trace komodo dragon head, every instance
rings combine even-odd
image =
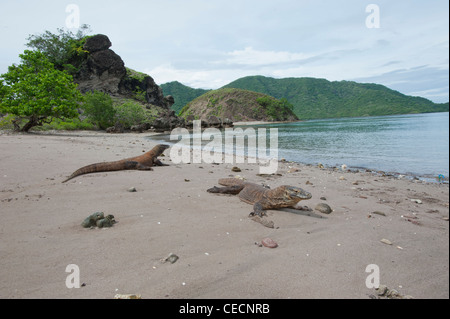
[[[306,200],[312,198],[312,194],[300,188],[293,186],[284,186],[284,195],[285,199],[298,201],[302,200]]]

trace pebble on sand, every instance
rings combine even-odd
[[[278,244],[276,242],[269,238],[264,238],[262,241],[262,245],[264,245],[266,247],[270,248],[274,248],[278,247]]]
[[[320,203],[316,205],[315,210],[316,210],[324,214],[330,214],[332,211],[331,207],[327,204],[323,203]]]

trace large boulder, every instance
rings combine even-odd
[[[119,85],[126,73],[126,69],[123,61],[120,56],[110,49],[111,43],[107,36],[100,34],[87,39],[83,49],[90,52],[89,53],[81,65],[79,70],[73,79],[79,84],[79,90],[83,93],[96,90],[104,92],[113,95],[117,95],[119,92]]]
[[[85,50],[91,53],[95,52],[109,49],[112,45],[111,41],[109,39],[106,35],[99,34],[94,36],[87,38],[83,47],[84,49]]]

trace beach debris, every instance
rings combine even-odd
[[[81,224],[81,226],[85,228],[96,227],[96,222],[99,220],[104,218],[104,213],[102,212],[97,212],[88,216]]]
[[[300,171],[300,169],[299,168],[291,167],[288,171],[288,173],[292,173]]]
[[[326,197],[320,197],[320,200],[322,200],[326,201],[327,200]]]
[[[241,172],[241,169],[238,167],[234,166],[231,170],[234,172]]]
[[[382,215],[380,216],[385,216],[387,215],[383,212],[379,211],[375,211],[370,214]]]
[[[381,242],[388,245],[392,245],[392,242],[390,240],[386,239],[385,240],[384,238],[379,241]]]
[[[128,189],[128,192],[137,192],[137,191],[135,187],[132,187]]]
[[[81,223],[82,227],[87,228],[93,228],[97,227],[99,228],[108,227],[112,227],[115,222],[116,224],[116,222],[113,215],[108,215],[105,217],[103,212],[97,212],[90,215]]]
[[[99,228],[108,227],[112,227],[116,222],[113,215],[109,214],[111,215],[107,215],[105,218],[97,220],[96,225]]]
[[[263,246],[270,248],[274,248],[278,247],[278,245],[275,241],[270,238],[264,238],[261,242]]]
[[[308,185],[313,185],[313,183],[308,180],[307,180],[305,184]]]
[[[324,167],[325,166],[321,163],[320,162],[317,166],[318,168],[323,169]]]
[[[343,176],[341,176],[340,175],[339,180],[345,180],[347,179]]]
[[[330,214],[332,211],[331,207],[327,204],[323,203],[320,203],[316,205],[315,210],[316,210],[324,214]]]
[[[171,262],[169,263],[174,264],[179,258],[176,254],[170,253],[166,258],[162,259],[161,260],[162,263]]]
[[[407,221],[419,226],[423,224],[422,223],[418,221],[417,222],[418,217],[414,215],[415,216],[407,215],[401,215],[401,217],[405,219]]]
[[[112,227],[116,222],[113,215],[108,215],[105,217],[103,212],[97,212],[90,215],[81,223],[82,227],[87,228],[93,228],[97,227],[99,228],[108,227]]]
[[[409,295],[404,295],[397,291],[398,290],[388,288],[386,285],[379,285],[379,287],[375,289],[376,293],[378,297],[375,296],[375,298],[381,299],[413,299],[415,298]]]
[[[142,299],[140,294],[116,294],[114,297],[114,299]]]
[[[411,199],[411,201],[417,203],[418,204],[422,204],[422,200],[418,199]]]
[[[190,180],[188,179],[184,179],[185,182],[190,182]]]

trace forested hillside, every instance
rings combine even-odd
[[[223,87],[245,89],[270,95],[276,98],[285,98],[294,105],[294,112],[299,118],[304,119],[330,118],[385,115],[436,112],[449,112],[449,103],[437,104],[424,98],[408,96],[379,84],[361,83],[347,81],[331,82],[325,79],[309,78],[289,78],[277,79],[261,76],[248,76],[235,81]]]

